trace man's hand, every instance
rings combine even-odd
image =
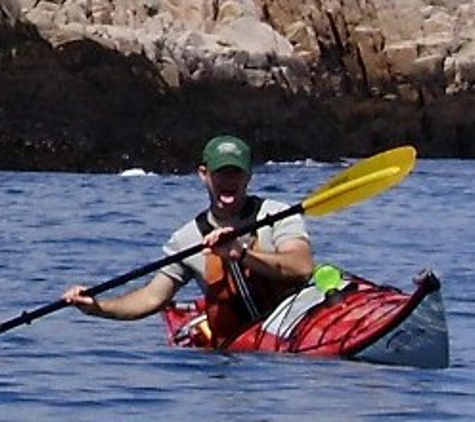
[[[224,259],[239,260],[244,251],[243,245],[238,239],[234,238],[228,241],[223,241],[223,237],[227,236],[235,230],[231,227],[225,227],[221,228],[217,228],[204,237],[203,242],[204,248],[203,252],[205,255],[213,253]]]
[[[85,314],[96,315],[100,314],[101,310],[99,304],[95,298],[83,294],[88,288],[85,286],[79,285],[75,285],[70,288],[63,294],[62,299],[68,303],[77,307]]]

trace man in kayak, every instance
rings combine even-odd
[[[285,209],[287,205],[279,202],[248,195],[247,189],[251,176],[251,151],[247,144],[240,139],[232,136],[219,136],[210,140],[204,148],[202,164],[198,167],[198,174],[208,190],[210,207],[174,233],[164,247],[164,253],[169,256],[200,243],[204,245],[203,252],[160,269],[148,284],[121,296],[105,299],[98,299],[82,295],[86,286],[73,286],[62,296],[67,302],[75,305],[85,313],[106,318],[126,320],[139,319],[163,310],[178,290],[192,278],[196,279],[205,296],[208,321],[212,333],[214,346],[218,347],[241,327],[271,311],[293,290],[300,286],[310,278],[314,267],[309,238],[302,217],[295,215],[275,223],[272,227],[267,226],[240,238],[232,238],[232,231],[241,225],[252,222]]]

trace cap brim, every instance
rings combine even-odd
[[[241,160],[235,158],[231,156],[231,157],[222,158],[218,160],[211,160],[206,164],[209,170],[213,172],[221,169],[225,167],[236,167],[246,172],[246,173],[250,173],[250,165],[248,165]]]

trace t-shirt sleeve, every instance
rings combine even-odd
[[[170,277],[175,280],[181,285],[185,285],[193,276],[193,272],[191,268],[182,262],[181,261],[167,265],[158,271]],[[168,241],[163,247],[163,251],[166,256],[171,256],[181,251],[191,245],[184,245],[181,237],[180,232],[174,232]]]
[[[299,215],[296,215],[286,218],[275,224],[275,227],[273,232],[274,242],[277,248],[281,245],[290,240],[301,239],[308,241],[309,237],[306,227],[304,219]]]
[[[309,242],[309,236],[304,219],[301,215],[297,214],[276,222],[271,230],[272,244],[277,248],[289,240],[302,239]],[[264,204],[263,214],[274,214],[287,208],[288,208],[288,205],[277,201],[267,200]]]

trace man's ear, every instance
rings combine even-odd
[[[204,183],[207,177],[207,172],[208,174],[207,167],[204,165],[200,165],[197,171],[198,175]]]

